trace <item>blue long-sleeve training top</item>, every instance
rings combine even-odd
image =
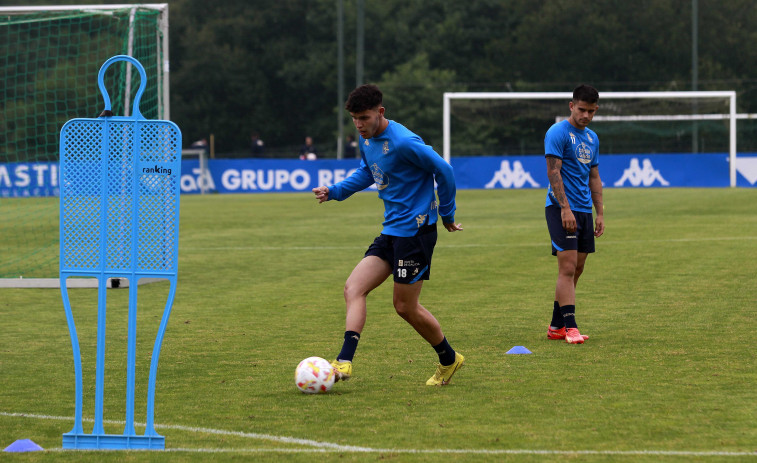
[[[384,201],[385,210],[382,234],[407,237],[415,235],[419,228],[425,224],[434,224],[438,221],[437,211],[444,223],[453,223],[456,206],[455,200],[456,190],[453,168],[433,148],[425,144],[421,138],[399,123],[390,120],[387,128],[380,134],[367,140],[360,137],[359,142],[361,157],[360,167],[347,178],[329,187],[329,200],[341,201],[375,183],[378,190],[378,197]],[[435,180],[438,187],[439,202],[437,203],[434,185]]]

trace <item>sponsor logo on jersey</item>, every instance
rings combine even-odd
[[[383,154],[388,154],[389,152],[389,142],[387,141],[385,141],[382,148]]]
[[[590,146],[583,142],[582,142],[577,145],[575,152],[576,158],[579,162],[585,164],[589,164],[592,160],[593,154]]]
[[[426,219],[427,215],[423,214],[425,215],[418,215],[416,218],[417,226],[420,228],[426,221]]]

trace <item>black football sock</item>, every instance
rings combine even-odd
[[[578,328],[575,319],[575,305],[566,305],[560,307],[560,311],[561,311],[566,328]]]
[[[352,361],[354,357],[360,337],[359,333],[352,331],[346,331],[344,335],[344,342],[341,351],[337,357],[337,360],[346,361]]]
[[[564,322],[561,310],[558,302],[554,301],[552,320],[550,326],[557,329],[565,327],[565,322]]]
[[[455,360],[455,351],[453,350],[445,337],[441,343],[433,347],[437,354],[438,354],[441,365],[446,366],[453,364]]]

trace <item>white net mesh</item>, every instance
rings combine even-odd
[[[728,152],[730,144],[730,92],[702,92],[696,95],[691,92],[666,92],[662,94],[625,94],[621,97],[613,97],[611,93],[600,94],[599,109],[591,126],[601,137],[601,150],[603,154],[717,152]],[[525,94],[456,94],[449,102],[449,153],[453,156],[526,155],[543,154],[543,140],[545,132],[555,121],[569,116],[570,93],[536,94]]]

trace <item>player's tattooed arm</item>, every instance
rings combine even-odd
[[[548,171],[548,176],[552,190],[553,195],[560,205],[561,211],[560,210],[563,228],[570,233],[574,233],[577,227],[575,217],[570,208],[569,202],[565,193],[564,185],[561,174],[562,159],[552,156],[546,156]]]
[[[565,194],[564,186],[561,175],[562,159],[552,156],[546,156],[548,178],[551,186],[553,195],[562,208],[570,208],[567,198]]]

